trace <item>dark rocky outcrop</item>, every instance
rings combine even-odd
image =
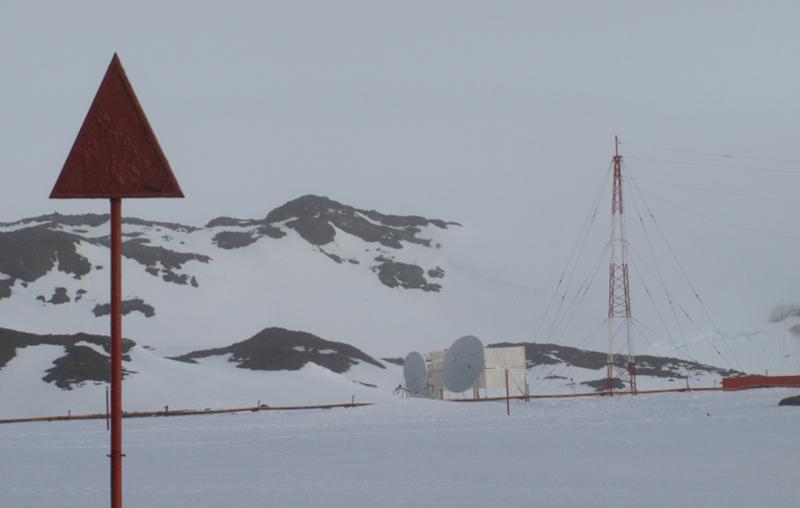
[[[145,302],[141,298],[122,300],[121,311],[123,315],[127,315],[135,311],[139,312],[148,318],[155,315],[155,308]],[[96,305],[92,311],[95,316],[98,317],[110,314],[110,303]]]
[[[342,264],[346,261],[341,257],[335,254],[327,252],[324,250],[320,248],[319,250],[325,255],[329,258],[331,259],[338,264]]]
[[[608,390],[608,382],[607,378],[600,378],[602,379],[593,380],[580,383],[580,384],[588,386],[595,389],[595,391],[603,392]],[[618,391],[623,389],[627,386],[623,381],[618,378],[614,378],[612,381],[612,389]]]
[[[392,357],[384,357],[380,359],[385,362],[400,366],[404,366],[404,358],[398,357],[390,358]]]
[[[414,216],[385,215],[373,210],[360,209],[335,201],[323,196],[307,195],[290,201],[270,211],[264,219],[254,220],[219,217],[209,222],[205,227],[256,227],[251,232],[233,231],[224,231],[215,236],[215,241],[221,248],[236,248],[251,240],[255,241],[262,236],[281,239],[286,233],[280,228],[284,227],[295,230],[304,240],[315,246],[321,246],[335,241],[337,229],[358,237],[365,241],[396,249],[403,248],[403,242],[431,246],[431,240],[419,237],[420,228],[431,225],[444,229],[459,223]]]
[[[59,226],[78,227],[82,226],[93,227],[99,226],[109,222],[109,214],[87,214],[65,215],[57,213],[53,213],[25,219],[10,223],[0,223],[0,226],[8,226],[32,224],[42,225],[46,227]],[[145,220],[133,217],[123,217],[122,222],[126,224],[149,227],[169,229],[178,232],[190,232],[197,231],[199,228],[176,223]]]
[[[109,221],[109,214],[88,214],[64,215],[57,213],[53,213],[24,219],[10,223],[0,223],[0,226],[6,226],[27,225],[31,224],[49,226],[71,226],[75,227],[82,226],[95,227]]]
[[[83,241],[109,247],[108,237],[90,238],[60,230],[62,226],[98,226],[108,222],[108,215],[93,214],[75,215],[50,214],[1,225],[3,226],[32,224],[13,231],[0,233],[0,251],[3,255],[0,259],[0,271],[14,278],[29,282],[36,280],[51,270],[57,261],[59,271],[72,274],[78,279],[91,271],[90,262],[76,252],[76,245]],[[186,261],[195,260],[205,263],[210,261],[210,257],[198,254],[177,252],[161,247],[146,245],[150,241],[141,237],[141,232],[127,234],[128,240],[123,243],[123,255],[140,263],[154,271],[156,275],[166,276],[168,281],[185,284],[189,281],[175,273]],[[177,223],[148,221],[136,218],[124,218],[122,223],[157,229],[166,229],[176,232],[193,232],[199,229]],[[155,268],[160,262],[162,269]]]
[[[248,226],[253,224],[255,221],[248,219],[239,219],[225,216],[221,216],[213,219],[208,222],[205,227],[207,228],[222,227]]]
[[[219,217],[210,221],[204,228],[214,228],[212,242],[220,249],[246,248],[264,237],[280,240],[292,229],[318,251],[337,264],[360,264],[359,256],[323,247],[336,241],[336,235],[343,232],[375,245],[375,251],[387,257],[371,268],[385,286],[436,292],[442,288],[441,281],[434,283],[432,279],[444,279],[445,273],[441,267],[430,268],[396,260],[388,251],[412,244],[435,248],[441,247],[433,239],[424,237],[423,227],[446,229],[460,224],[414,215],[390,215],[346,205],[323,196],[306,195],[287,202],[271,211],[262,219],[242,219]],[[108,227],[109,214],[60,215],[55,213],[26,219],[11,223],[0,223],[0,227],[11,230],[0,233],[0,299],[9,297],[18,278],[22,284],[35,281],[55,268],[79,279],[94,269],[101,270],[102,266],[93,266],[76,249],[81,243],[109,247]],[[122,220],[128,228],[123,227],[123,255],[142,265],[148,274],[173,284],[199,286],[196,276],[183,268],[190,261],[211,262],[211,256],[174,249],[160,241],[185,243],[178,233],[192,233],[203,229],[176,223],[151,221],[129,217]],[[44,302],[50,297],[44,293]]]
[[[110,357],[100,353],[90,347],[82,345],[66,345],[65,350],[65,356],[56,359],[53,363],[53,367],[45,371],[46,375],[42,379],[46,382],[53,383],[63,390],[70,390],[87,382],[110,383]],[[123,377],[134,372],[123,368]]]
[[[244,247],[256,242],[259,239],[250,232],[228,231],[222,231],[215,235],[211,241],[219,247],[225,249],[232,249]]]
[[[71,300],[67,293],[67,289],[63,287],[56,287],[52,296],[47,302],[56,305],[70,302]]]
[[[163,281],[184,285],[190,283],[190,276],[177,273],[185,263],[195,260],[204,263],[209,263],[212,259],[206,255],[173,251],[162,247],[149,245],[149,240],[144,238],[135,238],[122,243],[122,255],[136,261],[144,266],[147,273],[156,276],[161,276]],[[108,247],[110,242],[107,236],[97,240],[101,244]]]
[[[223,249],[232,249],[244,247],[256,242],[260,238],[266,236],[274,239],[278,239],[287,236],[285,232],[279,228],[259,221],[240,221],[250,226],[255,225],[259,226],[247,231],[222,231],[216,234],[212,240],[214,244]],[[236,219],[223,218],[212,220],[209,224],[213,224],[240,225],[238,224],[230,224],[230,221],[236,221]]]
[[[178,223],[145,220],[133,217],[123,217],[123,224],[126,224],[156,228],[168,229],[178,233],[183,232],[187,232],[189,233],[197,231],[201,228],[186,225]]]
[[[390,288],[401,287],[407,289],[419,289],[429,292],[439,292],[442,286],[436,283],[431,283],[426,280],[424,276],[424,270],[420,267],[416,265],[394,261],[383,257],[379,257],[375,259],[381,263],[374,266],[371,269],[376,272],[381,283]]]
[[[334,227],[368,242],[376,242],[386,247],[398,249],[402,248],[402,242],[407,242],[430,246],[431,241],[417,236],[421,227],[432,225],[444,229],[456,223],[416,216],[405,216],[387,215],[371,210],[357,209],[322,196],[306,195],[288,202],[270,212],[265,220],[270,223],[285,222],[286,227],[294,229],[307,241],[315,245],[323,245],[334,241],[336,233]]]
[[[12,278],[0,278],[0,299],[10,297],[12,293],[11,289],[14,285],[16,281]]]
[[[66,232],[48,229],[45,225],[39,225],[0,233],[0,273],[4,273],[14,279],[19,279],[26,282],[32,282],[47,274],[55,265],[60,272],[71,274],[77,279],[89,273],[91,266],[88,260],[79,254],[75,246],[83,240],[80,236]]]
[[[800,406],[800,395],[796,395],[798,396],[793,396],[782,399],[779,403],[779,406]]]
[[[434,278],[444,278],[445,274],[445,270],[437,266],[433,269],[429,269],[427,272],[428,276]]]
[[[278,239],[286,236],[285,232],[279,228],[268,224],[263,224],[256,229],[256,233],[260,235],[269,237],[274,239]]]
[[[225,347],[191,352],[171,359],[196,364],[196,359],[231,354],[230,361],[237,364],[238,368],[254,370],[297,370],[311,362],[337,373],[345,372],[360,360],[380,368],[385,368],[381,363],[353,346],[344,343],[328,341],[309,333],[273,327],[265,329],[247,340]]]
[[[528,368],[540,365],[553,365],[562,363],[581,368],[595,370],[605,369],[607,364],[607,357],[606,353],[547,343],[518,342],[518,343],[503,342],[489,345],[489,347],[525,346]],[[685,378],[687,372],[707,372],[726,377],[744,374],[736,370],[726,369],[677,358],[646,355],[636,356],[637,375],[665,378]],[[615,359],[615,366],[622,368],[626,368],[626,359],[618,355]],[[602,385],[602,389],[606,390],[606,385]]]
[[[0,370],[16,355],[18,349],[43,345],[53,345],[65,347],[65,355],[55,360],[53,367],[47,370],[43,380],[50,382],[63,389],[71,389],[85,382],[91,381],[104,382],[110,382],[109,356],[102,354],[87,346],[79,344],[83,342],[100,346],[106,353],[110,353],[110,342],[109,337],[82,333],[70,335],[38,335],[4,328],[0,328]],[[129,339],[122,339],[123,360],[129,361],[127,354],[136,343]],[[126,370],[123,374],[132,374]]]
[[[174,270],[178,270],[182,268],[185,263],[194,260],[204,263],[208,263],[211,259],[209,256],[192,253],[177,252],[158,246],[154,246],[148,245],[148,240],[144,239],[133,239],[123,243],[122,247],[123,255],[138,262],[143,265],[149,268],[153,268],[160,264],[162,273],[175,275]]]

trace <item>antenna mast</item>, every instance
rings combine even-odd
[[[613,395],[615,380],[626,381],[631,394],[637,394],[636,379],[636,368],[631,335],[631,313],[629,276],[627,258],[627,244],[625,233],[623,191],[621,167],[622,157],[619,152],[619,139],[615,136],[615,150],[613,158],[613,183],[611,217],[609,288],[608,315],[607,394]],[[624,337],[627,352],[625,365],[621,366],[616,365],[615,343]]]

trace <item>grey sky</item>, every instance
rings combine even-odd
[[[0,8],[0,61],[3,67],[0,100],[0,170],[11,185],[0,186],[0,221],[49,212],[105,211],[105,203],[47,201],[48,195],[113,52],[117,50],[188,199],[125,203],[126,214],[200,224],[219,214],[257,218],[288,199],[314,192],[354,205],[394,213],[412,213],[460,221],[474,231],[482,262],[533,286],[552,287],[609,164],[614,133],[621,136],[626,161],[685,266],[724,329],[756,325],[781,298],[800,300],[797,270],[800,151],[797,146],[800,35],[797,30],[800,8],[796,2],[542,2],[534,1],[288,2],[194,2],[133,2],[4,2]],[[597,243],[607,234],[608,219],[599,217]]]

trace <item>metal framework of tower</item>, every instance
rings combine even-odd
[[[615,150],[613,158],[613,182],[611,216],[609,287],[608,310],[608,345],[607,368],[607,394],[613,395],[615,378],[626,383],[630,394],[637,394],[636,379],[636,366],[631,333],[631,309],[629,275],[627,259],[627,243],[625,231],[622,170],[621,169],[622,157],[619,152],[619,140],[615,135]],[[616,365],[615,347],[624,338],[625,352],[625,365]]]

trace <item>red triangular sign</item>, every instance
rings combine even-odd
[[[123,198],[184,197],[182,192],[127,78],[119,59],[115,53],[50,196],[54,198]]]

